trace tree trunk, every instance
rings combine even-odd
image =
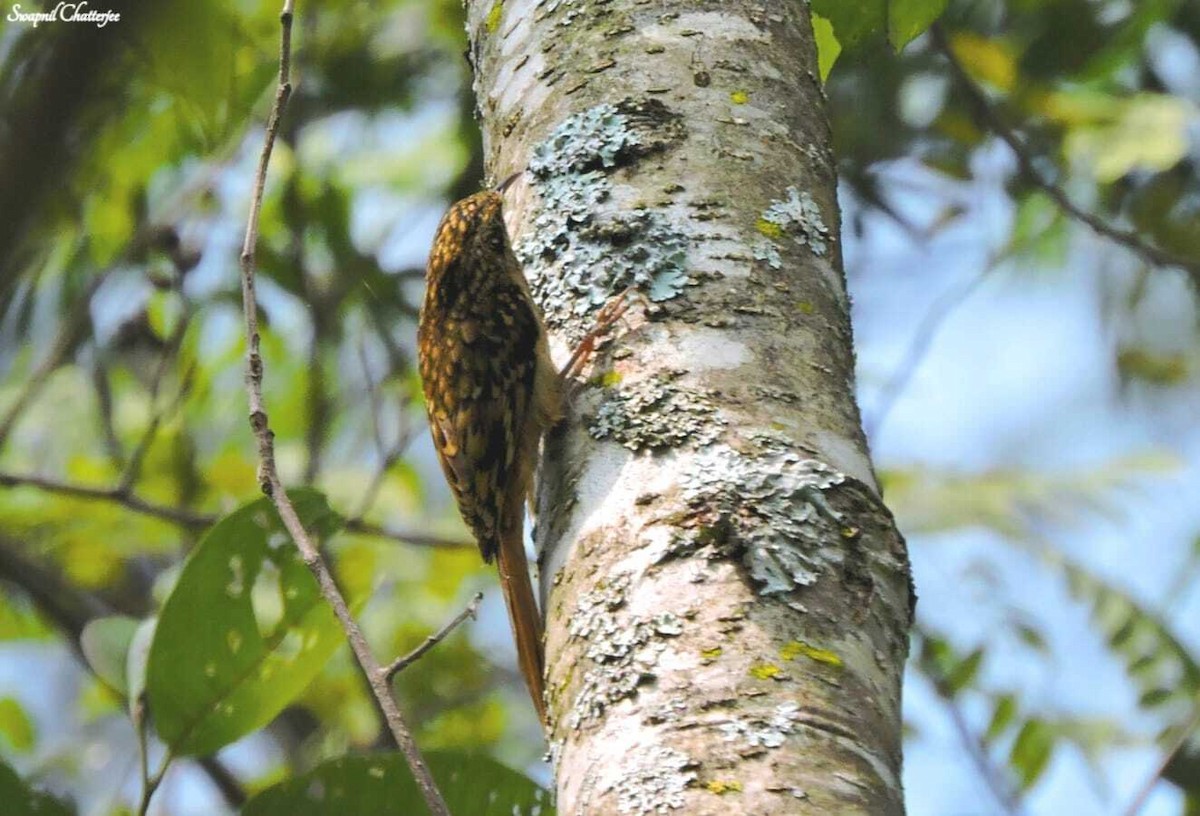
[[[650,306],[633,308],[571,406],[569,421],[544,445],[537,536],[546,611],[550,736],[560,814],[901,814],[900,686],[913,600],[905,546],[880,498],[853,396],[853,356],[829,132],[807,8],[795,0],[478,0],[469,4],[469,31],[488,166],[496,178],[525,169],[509,196],[513,239],[560,356],[588,330],[599,307],[632,284],[647,296]]]

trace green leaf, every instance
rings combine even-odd
[[[370,814],[374,816],[423,816],[428,810],[402,756],[396,753],[344,757],[324,763],[307,774],[287,780],[257,794],[243,807],[242,816],[342,816],[349,814]],[[427,753],[426,759],[451,812],[465,816],[505,816],[536,813],[553,816],[549,793],[525,776],[486,756],[447,751]]]
[[[72,816],[76,810],[51,795],[34,790],[27,786],[14,770],[0,761],[0,800],[3,804],[3,813],[7,816]]]
[[[146,692],[158,733],[176,755],[207,754],[266,724],[304,689],[343,640],[341,629],[282,525],[269,499],[264,498],[243,507],[216,523],[187,560],[176,585],[161,612],[150,649],[146,675]],[[319,540],[327,539],[342,525],[321,494],[309,489],[289,493],[305,528]]]
[[[932,24],[942,14],[949,0],[862,0],[852,3],[841,0],[813,0],[811,6],[814,15],[819,15],[831,23],[838,41],[848,48],[855,47],[876,34],[885,32],[892,47],[898,51]]]
[[[1057,203],[1039,190],[1026,195],[1019,200],[1008,249],[1013,252],[1023,254],[1049,265],[1060,265],[1065,261],[1069,247],[1068,221]]]
[[[813,0],[811,4],[812,13],[818,14],[830,22],[839,41],[845,48],[853,48],[874,34],[884,30],[887,17],[887,0],[862,0],[862,2],[850,3],[843,0]]]
[[[897,52],[922,33],[940,17],[948,4],[948,0],[890,0],[888,8],[888,40]]]
[[[1052,755],[1055,736],[1052,729],[1045,723],[1037,719],[1027,720],[1018,733],[1010,752],[1010,763],[1016,772],[1022,789],[1027,789],[1036,783],[1044,771]]]
[[[0,587],[0,641],[26,639],[43,639],[51,636],[51,630],[45,626],[31,606],[26,601],[10,597],[5,592],[4,588]]]
[[[1185,354],[1178,352],[1159,352],[1151,349],[1134,346],[1125,346],[1117,352],[1117,370],[1123,381],[1139,380],[1153,386],[1168,387],[1183,385],[1189,378],[1189,360]]]
[[[19,701],[11,697],[0,698],[0,735],[13,750],[24,753],[32,749],[35,739],[35,732],[33,724],[24,708]]]
[[[988,726],[982,738],[985,743],[991,743],[1001,735],[1013,721],[1017,713],[1018,708],[1016,698],[1010,694],[1003,694],[995,699],[992,716]]]
[[[842,50],[841,44],[836,37],[832,23],[827,19],[813,12],[812,17],[813,31],[818,53],[819,71],[822,82],[826,81],[831,70]]]
[[[95,674],[112,689],[123,696],[128,696],[127,665],[130,646],[140,622],[129,616],[110,616],[89,621],[80,635],[80,646],[85,658]]]
[[[1127,593],[1088,571],[1080,564],[1060,558],[1051,562],[1063,571],[1072,595],[1091,604],[1091,623],[1104,635],[1114,656],[1124,664],[1126,672],[1139,692],[1139,704],[1146,708],[1157,708],[1170,704],[1174,712],[1182,715],[1191,711],[1200,688],[1200,662],[1158,614],[1144,607]]]
[[[974,650],[950,669],[945,678],[946,684],[952,692],[956,694],[974,683],[983,659],[983,650],[980,646]]]
[[[1168,688],[1161,688],[1157,689],[1150,689],[1142,693],[1139,698],[1139,705],[1144,708],[1155,708],[1163,706],[1167,703],[1175,696],[1173,691]]]

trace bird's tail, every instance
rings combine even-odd
[[[504,597],[515,639],[518,658],[518,665],[533,699],[534,705],[543,724],[547,722],[544,695],[543,669],[544,663],[542,638],[543,627],[530,577],[521,526],[515,532],[502,536],[498,550],[497,563]]]

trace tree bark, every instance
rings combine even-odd
[[[545,442],[536,539],[547,618],[548,695],[560,814],[902,814],[900,688],[913,601],[905,545],[881,500],[854,401],[852,339],[841,257],[834,163],[807,8],[792,0],[476,0],[468,4],[468,26],[487,165],[496,179],[525,169],[509,198],[510,229],[557,350],[563,356],[608,299],[634,284],[648,299],[595,362],[593,381],[573,399],[567,424]]]

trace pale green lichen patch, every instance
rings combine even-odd
[[[801,192],[794,186],[788,186],[786,199],[773,201],[756,222],[756,230],[768,240],[757,241],[752,248],[755,259],[764,260],[774,269],[782,268],[778,242],[788,235],[802,245],[807,246],[816,256],[824,256],[828,250],[830,231],[823,219],[819,205],[807,191]]]
[[[737,717],[722,723],[718,727],[725,741],[738,743],[741,748],[749,750],[761,748],[775,749],[783,745],[788,735],[796,730],[800,718],[799,705],[795,703],[785,703],[780,705],[771,713],[760,717],[749,716]]]
[[[652,814],[662,814],[682,808],[685,803],[684,791],[696,781],[697,776],[693,769],[698,767],[697,763],[682,752],[663,746],[656,746],[637,751],[623,763],[623,770],[618,780],[606,789],[618,791],[617,806],[619,813],[640,816]]]
[[[570,27],[582,12],[576,0],[544,0],[538,4],[535,20],[539,21],[556,12],[561,8],[564,12],[556,24],[562,27]]]
[[[630,581],[629,574],[620,573],[602,586],[581,596],[568,629],[570,637],[587,641],[584,657],[590,662],[566,722],[572,729],[600,717],[609,705],[635,695],[639,685],[654,678],[653,666],[658,655],[665,647],[663,640],[683,634],[684,620],[671,613],[663,613],[648,619],[618,613],[625,604]]]
[[[568,118],[557,127],[548,138],[535,147],[529,163],[529,170],[541,179],[599,167],[610,168],[616,165],[618,157],[626,150],[639,142],[638,134],[629,126],[627,118],[612,104],[601,104]]]
[[[685,272],[688,239],[657,212],[642,207],[615,212],[604,206],[611,199],[612,187],[606,172],[678,138],[674,118],[661,103],[600,104],[564,120],[534,151],[528,167],[541,201],[526,237],[515,248],[548,324],[579,336],[585,328],[579,318],[597,310],[615,295],[633,286],[657,302],[678,296],[689,281]]]
[[[686,502],[698,511],[717,518],[705,526],[721,530],[719,550],[729,551],[729,542],[740,546],[748,572],[764,594],[782,594],[814,583],[829,566],[841,563],[843,556],[839,533],[846,525],[840,514],[830,506],[823,492],[846,481],[844,475],[820,461],[802,458],[789,450],[771,450],[757,457],[740,453],[725,445],[715,445],[697,455],[680,485]],[[694,531],[688,531],[698,549],[701,545]]]
[[[597,439],[612,439],[633,451],[662,449],[686,444],[703,445],[716,441],[725,423],[708,394],[684,389],[659,379],[649,379],[638,383],[609,391],[588,428],[590,434]]]
[[[777,246],[774,242],[766,240],[755,241],[752,247],[753,257],[757,260],[765,261],[773,269],[782,269],[782,257]]]

